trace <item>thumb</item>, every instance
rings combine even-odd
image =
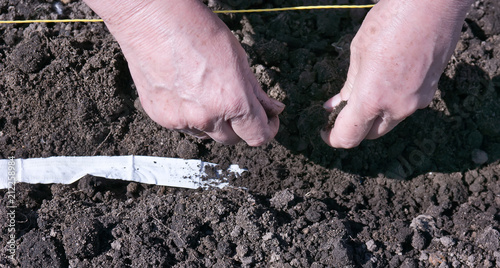
[[[321,135],[324,141],[329,145],[336,148],[352,148],[358,146],[365,138],[369,132],[378,116],[378,114],[370,112],[356,96],[352,95],[347,104],[339,114],[332,129],[322,131]]]
[[[323,106],[327,111],[332,112],[335,107],[341,103],[341,101],[348,101],[353,90],[354,84],[357,77],[358,71],[358,61],[354,54],[352,55],[353,59],[350,64],[349,67],[346,80],[343,87],[340,91],[340,93],[331,98],[325,102]]]
[[[358,146],[367,135],[372,127],[376,119],[379,117],[380,111],[376,109],[373,104],[367,103],[371,98],[362,93],[368,91],[359,89],[368,89],[374,87],[370,80],[363,76],[355,77],[352,73],[350,68],[347,80],[340,93],[329,100],[324,104],[325,109],[331,111],[343,100],[347,100],[347,105],[340,111],[332,129],[323,130],[321,134],[324,141],[330,146],[338,148],[352,148]]]

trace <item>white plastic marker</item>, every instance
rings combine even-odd
[[[0,189],[11,187],[15,177],[15,182],[51,184],[52,183],[71,184],[87,174],[110,179],[120,179],[135,182],[193,189],[200,188],[215,187],[222,188],[228,185],[227,178],[223,178],[223,170],[217,170],[217,175],[209,176],[206,171],[206,167],[216,167],[216,164],[195,160],[189,160],[174,158],[128,155],[130,156],[100,156],[58,157],[23,159],[6,159],[0,160]],[[237,165],[231,165],[227,171],[237,176],[246,171]]]

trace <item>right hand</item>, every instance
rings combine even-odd
[[[333,129],[322,132],[322,137],[328,145],[338,148],[350,148],[358,146],[365,139],[375,139],[384,135],[394,128],[399,123],[418,109],[425,108],[432,100],[440,77],[455,48],[466,13],[469,8],[471,0],[438,1],[430,0],[381,0],[368,14],[351,45],[351,58],[346,83],[339,93],[324,104],[325,108],[331,110],[343,100],[349,102],[338,116]]]
[[[243,139],[251,147],[264,144],[275,136],[279,127],[278,116],[284,108],[283,104],[268,97],[259,85],[248,64],[246,53],[233,35],[223,22],[198,0],[154,1],[146,1],[141,5],[136,5],[127,13],[110,10],[102,7],[116,1],[98,1],[88,0],[87,2],[105,21],[109,29],[119,43],[128,62],[131,74],[135,82],[142,105],[147,114],[155,121],[166,128],[178,130],[202,138],[210,138],[225,144],[234,144]],[[123,5],[130,5],[134,0],[117,1]]]

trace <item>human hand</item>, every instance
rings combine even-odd
[[[329,146],[341,148],[352,148],[360,144],[363,139],[375,139],[385,134],[418,109],[425,108],[432,100],[440,77],[455,48],[466,13],[472,1],[466,0],[437,1],[433,0],[381,0],[368,14],[351,44],[351,58],[346,83],[339,93],[324,104],[325,108],[330,111],[343,100],[349,101],[338,116],[333,129],[322,131],[322,138]]]
[[[104,19],[109,29],[118,41],[129,64],[129,68],[137,88],[142,105],[147,114],[155,121],[166,128],[178,130],[202,138],[211,138],[224,144],[234,144],[242,139],[251,146],[259,146],[270,140],[276,135],[279,125],[278,116],[284,108],[283,104],[268,97],[259,85],[248,64],[246,53],[225,24],[198,0],[154,1],[115,0],[105,1],[85,1]]]

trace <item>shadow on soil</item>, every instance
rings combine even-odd
[[[281,121],[285,123],[277,137],[277,141],[289,149],[295,154],[303,154],[312,161],[326,168],[335,168],[363,176],[376,176],[381,174],[390,178],[405,179],[429,172],[459,172],[474,168],[485,162],[490,163],[500,159],[500,120],[498,96],[500,88],[500,76],[489,79],[486,73],[478,67],[464,64],[455,66],[455,75],[451,78],[443,75],[439,84],[440,90],[429,107],[418,111],[403,122],[387,135],[377,140],[365,141],[357,148],[347,150],[330,148],[323,143],[319,135],[318,117],[322,112],[320,107],[314,110],[310,108],[296,109],[297,113],[285,112]],[[288,107],[302,101],[290,98]],[[297,123],[290,128],[290,122]]]
[[[329,148],[320,138],[319,131],[326,124],[328,116],[322,108],[322,104],[341,89],[347,74],[351,41],[360,25],[367,10],[330,11],[292,12],[275,14],[224,16],[224,22],[242,29],[234,31],[249,55],[250,63],[263,89],[272,97],[285,103],[287,107],[280,117],[280,129],[276,137],[276,141],[298,156],[305,156],[308,160],[328,169],[337,169],[362,176],[384,176],[397,179],[406,179],[430,172],[451,172],[464,171],[500,159],[500,104],[498,100],[500,77],[489,78],[487,72],[476,66],[451,62],[441,79],[438,92],[429,107],[418,111],[404,121],[388,134],[378,140],[364,141],[358,148],[347,150]],[[481,35],[470,19],[462,30],[463,34],[477,37]],[[492,57],[471,44],[467,50],[477,52],[480,57]],[[359,4],[364,1],[354,1]]]

